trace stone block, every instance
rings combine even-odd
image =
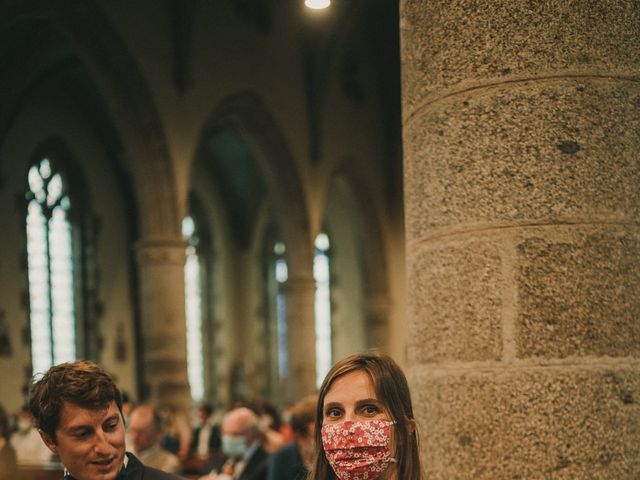
[[[587,0],[541,0],[535,1],[513,0],[494,0],[490,2],[429,0],[404,0],[401,5],[402,88],[404,117],[412,116],[417,108],[445,93],[439,90],[462,90],[481,85],[494,84],[517,79],[566,75],[595,75],[636,76],[640,70],[640,10],[634,1],[605,0],[594,2]]]
[[[487,240],[479,238],[454,241],[423,246],[410,254],[408,261],[408,308],[409,326],[408,345],[410,362],[457,362],[500,359],[502,351],[502,295],[504,289],[499,248]]]
[[[636,440],[640,434],[640,374],[636,369],[603,369],[584,367],[513,369],[500,372],[478,372],[447,376],[434,376],[424,372],[424,366],[420,366],[421,372],[410,380],[428,479],[433,480],[512,480],[516,479],[529,480],[583,479],[596,480],[634,480],[640,477],[640,446]]]
[[[574,226],[525,231],[517,247],[517,261],[518,309],[515,332],[518,358],[530,357],[607,356],[613,357],[640,356],[640,240],[640,230],[629,231],[622,228]]]
[[[636,84],[612,81],[582,81],[569,79],[543,83],[532,83],[509,87],[499,87],[474,96],[454,97],[436,104],[422,116],[405,126],[405,203],[407,238],[411,242],[444,227],[482,228],[517,224],[578,222],[637,223],[640,219],[640,163],[636,160],[640,146],[640,87]]]

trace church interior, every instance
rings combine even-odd
[[[0,361],[4,379],[0,401],[11,411],[24,403],[24,387],[33,375],[64,359],[87,358],[103,363],[133,399],[152,398],[183,406],[193,399],[227,407],[238,400],[263,399],[282,405],[315,388],[316,354],[322,370],[349,353],[377,347],[404,359],[403,296],[404,286],[398,10],[396,1],[338,1],[328,10],[311,10],[301,2],[176,0],[163,2],[76,2],[2,1],[1,5],[2,117],[1,167],[2,223]],[[314,320],[316,310],[324,319],[316,342]],[[185,391],[188,363],[191,389]]]
[[[100,362],[132,400],[189,412],[205,402],[222,411],[240,402],[265,401],[282,408],[316,390],[331,365],[349,354],[374,349],[391,355],[408,376],[428,479],[572,479],[640,479],[640,134],[640,9],[637,0],[565,1],[332,0],[326,9],[309,9],[307,0],[0,0],[0,405],[13,414],[25,403],[29,381],[53,364],[80,357]]]

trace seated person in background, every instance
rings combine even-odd
[[[281,432],[282,424],[280,415],[276,407],[267,402],[260,402],[252,408],[258,416],[259,420],[260,429],[263,436],[263,446],[268,453],[273,453],[289,442]]]
[[[162,448],[160,442],[163,435],[163,422],[157,411],[153,406],[146,404],[142,404],[131,410],[128,433],[132,443],[131,448],[132,452],[146,465],[171,473],[179,473],[181,470],[181,463],[177,456]]]
[[[267,480],[305,480],[312,464],[315,448],[315,424],[317,395],[309,395],[294,405],[291,409],[290,425],[293,433],[293,442],[286,445],[280,449],[270,457]]]
[[[183,462],[187,460],[189,456],[189,451],[191,443],[191,429],[183,414],[170,407],[166,407],[159,410],[159,413],[162,419],[164,433],[160,443],[163,448],[177,455],[179,459]]]
[[[9,443],[9,430],[8,419],[4,409],[0,404],[0,480],[13,480],[20,477],[17,476],[16,463],[16,455],[13,448]]]
[[[11,435],[10,442],[16,453],[17,461],[19,465],[41,466],[50,463],[52,456],[50,451],[42,441],[38,432],[34,425],[33,419],[26,404],[21,409],[18,415],[16,424],[17,430]]]
[[[199,424],[194,429],[192,433],[191,454],[204,459],[208,459],[221,447],[220,428],[213,415],[213,409],[211,405],[207,404],[203,404],[198,408],[197,415]]]
[[[258,417],[250,408],[240,407],[231,410],[224,416],[222,424],[222,450],[226,457],[226,461],[219,467],[215,466],[209,474],[201,478],[201,480],[266,480],[269,454],[265,451],[262,445]]]
[[[131,412],[135,406],[128,393],[122,391],[122,412],[125,424],[125,429],[129,423],[129,417]]]
[[[31,386],[29,407],[43,441],[52,452],[58,455],[65,468],[65,479],[88,480],[138,480],[177,480],[177,476],[143,465],[132,453],[125,453],[125,431],[123,422],[121,393],[111,377],[99,366],[92,362],[81,360],[51,367],[42,377]]]

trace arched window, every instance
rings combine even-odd
[[[49,158],[41,157],[29,170],[27,179],[28,187],[27,194],[26,231],[28,267],[31,345],[33,374],[43,373],[51,366],[61,362],[74,360],[76,356],[76,328],[74,290],[74,250],[72,238],[72,227],[69,217],[71,203],[66,178]]]
[[[288,376],[288,358],[286,302],[285,292],[283,287],[288,279],[288,269],[285,257],[286,248],[284,242],[276,242],[273,250],[275,255],[274,272],[277,287],[276,294],[276,326],[277,348],[278,378],[283,379]]]
[[[195,402],[201,402],[204,398],[204,368],[202,324],[203,314],[203,300],[202,291],[204,271],[199,253],[199,244],[198,225],[194,217],[188,216],[183,219],[182,226],[182,233],[187,242],[185,268],[184,266],[185,286],[186,326],[188,375],[192,397]]]
[[[332,361],[332,340],[331,317],[330,268],[330,259],[329,255],[330,241],[327,233],[320,233],[315,240],[315,252],[313,266],[313,274],[316,285],[315,302],[315,322],[316,344],[316,383],[318,388],[331,367]]]

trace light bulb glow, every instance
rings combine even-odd
[[[331,3],[331,0],[305,0],[305,6],[312,9],[324,9],[329,7]]]

